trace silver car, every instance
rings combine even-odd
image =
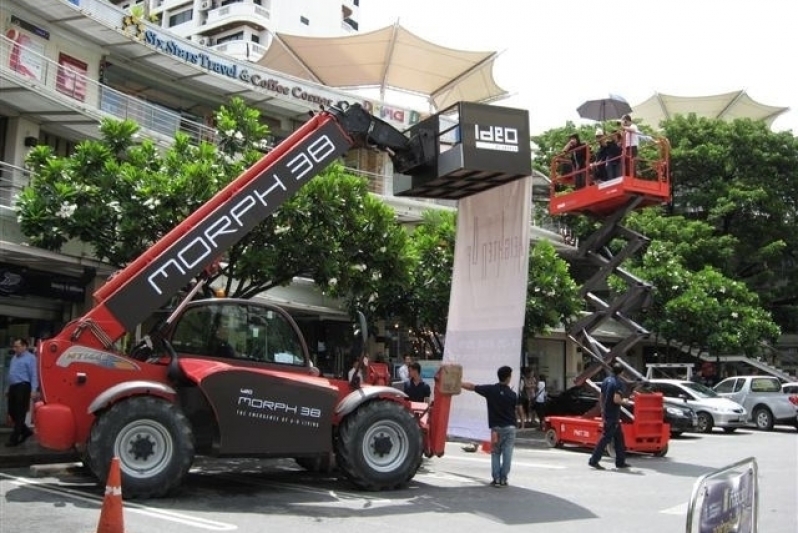
[[[649,381],[651,389],[655,392],[661,392],[666,398],[680,399],[696,412],[697,420],[696,430],[703,433],[711,432],[714,427],[722,428],[726,433],[732,433],[737,429],[746,425],[747,413],[744,407],[730,399],[721,397],[713,390],[701,384],[689,381],[670,379],[653,379]]]

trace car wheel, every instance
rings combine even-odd
[[[753,415],[753,419],[757,429],[768,431],[772,431],[774,424],[774,419],[772,414],[770,410],[766,407],[758,407],[754,409]]]
[[[697,430],[702,433],[707,433],[711,432],[714,425],[714,421],[712,417],[709,413],[701,412],[697,414]]]
[[[99,416],[91,432],[87,449],[90,468],[104,484],[114,457],[119,457],[122,480],[122,490],[127,498],[148,498],[165,496],[182,482],[192,464],[195,452],[193,436],[188,420],[174,404],[158,398],[141,396],[121,401]]]
[[[546,431],[545,436],[545,440],[549,447],[554,448],[559,448],[563,447],[563,443],[558,438],[556,430],[551,428]]]
[[[373,491],[404,487],[413,477],[421,464],[423,447],[421,430],[414,416],[401,405],[393,401],[382,400],[367,403],[348,416],[341,425],[336,446],[336,461],[340,469],[351,482],[360,489]]]

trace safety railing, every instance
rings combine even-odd
[[[0,208],[13,208],[16,201],[17,196],[23,187],[29,183],[31,174],[28,170],[0,161]]]
[[[214,129],[184,117],[179,113],[128,95],[102,84],[86,75],[86,66],[64,58],[59,62],[53,61],[38,51],[4,35],[0,35],[0,68],[4,76],[15,79],[41,93],[98,121],[108,115],[121,119],[132,119],[142,128],[172,138],[179,131],[183,131],[197,142],[204,140],[213,142],[217,134]]]
[[[616,179],[623,176],[641,180],[668,183],[670,179],[670,142],[664,137],[652,137],[640,134],[643,141],[638,148],[637,155],[633,155],[632,147],[626,146],[624,134],[617,132],[596,138],[596,146],[586,143],[581,143],[558,154],[553,158],[550,165],[551,195],[565,194],[584,187]]]

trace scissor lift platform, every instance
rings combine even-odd
[[[627,452],[649,453],[661,458],[667,454],[670,436],[670,425],[664,422],[663,398],[661,393],[634,393],[634,418],[631,422],[623,420],[621,425],[624,437]],[[567,444],[583,447],[594,447],[601,437],[603,429],[602,418],[573,416],[553,416],[545,418],[546,441],[550,447],[561,447]],[[614,454],[610,445],[610,453]]]

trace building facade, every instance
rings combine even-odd
[[[113,3],[128,11],[139,10],[150,21],[173,34],[232,57],[252,61],[260,59],[277,31],[293,35],[321,37],[355,34],[359,28],[359,0],[343,0],[337,1],[317,0],[116,0]]]

